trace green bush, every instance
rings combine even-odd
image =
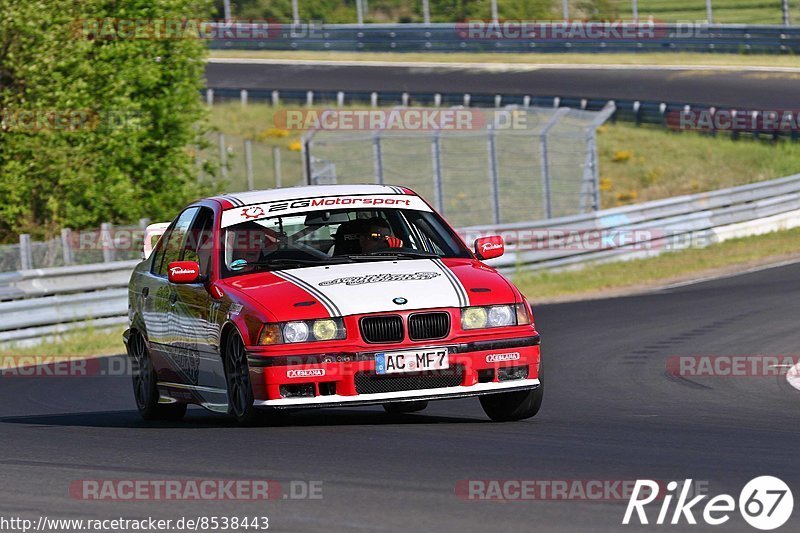
[[[196,184],[197,172],[191,151],[204,122],[204,110],[198,91],[202,89],[206,43],[198,39],[146,39],[87,37],[85,20],[100,18],[133,19],[177,19],[210,15],[212,4],[197,0],[0,0],[0,110],[2,114],[0,137],[0,241],[11,241],[21,231],[44,237],[60,227],[85,228],[104,222],[130,222],[142,217],[169,219],[181,205],[202,193]],[[33,116],[39,121],[34,127],[23,119]],[[67,117],[66,124],[54,120]]]

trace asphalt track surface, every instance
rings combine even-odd
[[[440,93],[475,93],[636,100],[710,105],[765,110],[789,110],[798,108],[797,84],[800,72],[785,72],[619,68],[544,68],[533,70],[529,68],[490,70],[472,67],[452,68],[369,66],[310,64],[209,63],[206,70],[207,86],[214,88],[243,89],[351,91],[374,91]]]
[[[747,481],[759,475],[778,475],[794,489],[796,504],[800,498],[800,463],[797,458],[799,393],[779,378],[758,377],[677,379],[666,377],[665,362],[669,356],[721,354],[799,354],[800,265],[791,265],[639,296],[536,307],[536,320],[543,337],[545,400],[539,416],[523,422],[500,424],[488,422],[475,398],[434,403],[424,412],[391,418],[379,408],[332,409],[292,414],[288,421],[272,427],[240,428],[229,418],[193,408],[181,423],[145,423],[138,418],[128,377],[2,378],[0,384],[0,516],[76,518],[231,516],[267,515],[275,531],[619,531],[625,503],[566,501],[477,502],[460,500],[453,490],[460,479],[627,480],[640,478],[707,481],[710,494],[738,494]],[[321,500],[137,502],[83,501],[69,497],[68,488],[75,479],[258,479],[322,481],[324,496]],[[753,531],[736,512],[729,522],[715,531]],[[800,504],[783,531],[800,531]],[[678,526],[660,526],[661,530],[679,531],[708,529],[683,523]]]

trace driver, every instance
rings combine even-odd
[[[392,232],[388,222],[384,219],[376,217],[375,218],[365,219],[359,223],[356,229],[361,250],[361,253],[370,253],[391,248],[401,248],[403,244],[402,240],[392,235]]]

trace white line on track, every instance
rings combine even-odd
[[[459,70],[468,69],[499,72],[510,71],[563,70],[620,70],[661,71],[700,71],[745,72],[800,73],[800,67],[754,66],[710,65],[638,65],[616,64],[573,64],[497,63],[437,62],[380,61],[368,60],[363,61],[343,60],[310,60],[254,58],[226,58],[209,58],[206,62],[215,64],[270,65],[318,66],[375,67],[430,68]]]

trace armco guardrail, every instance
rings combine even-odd
[[[623,260],[656,255],[666,251],[704,245],[733,238],[800,226],[800,174],[770,181],[710,192],[678,197],[604,210],[587,214],[532,222],[463,228],[458,230],[467,242],[488,234],[500,234],[507,240],[507,254],[489,263],[507,272],[523,269],[564,268],[587,263]],[[85,266],[13,272],[0,275],[0,344],[33,342],[40,338],[90,324],[102,328],[124,324],[127,312],[127,282],[136,260]]]
[[[653,52],[676,51],[742,53],[796,53],[800,48],[800,26],[719,24],[669,24],[627,23],[627,31],[613,31],[620,23],[612,22],[605,33],[597,33],[604,23],[566,22],[547,23],[503,21],[498,25],[478,22],[476,27],[470,23],[408,24],[304,24],[296,26],[289,24],[269,24],[267,29],[263,25],[243,23],[219,24],[215,34],[225,37],[212,40],[210,46],[214,49],[356,51],[407,52],[588,52]]]

